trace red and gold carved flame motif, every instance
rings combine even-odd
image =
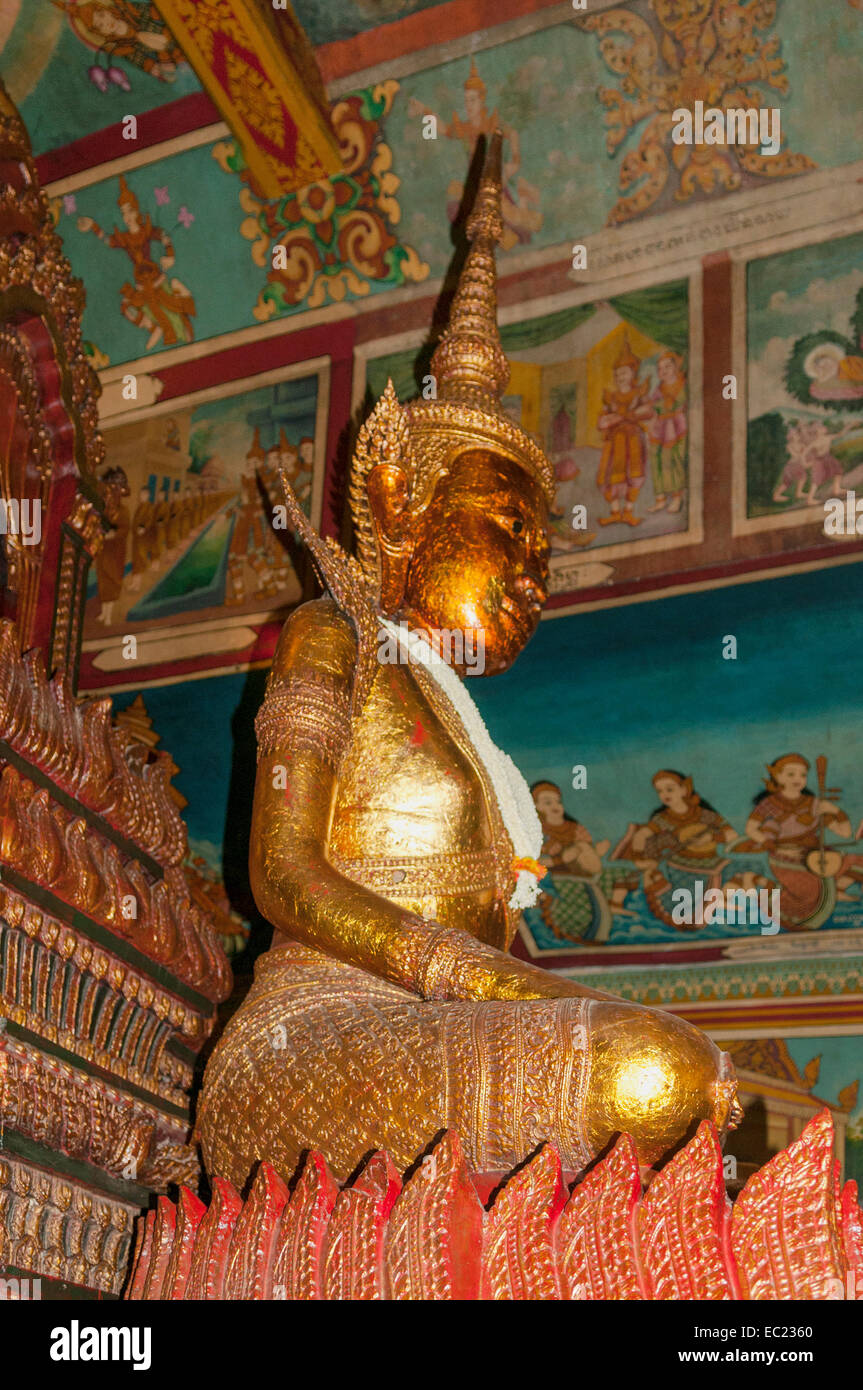
[[[634,1146],[626,1135],[569,1190],[564,1184],[558,1153],[548,1144],[512,1175],[470,1173],[455,1132],[448,1132],[428,1151],[403,1185],[388,1156],[376,1153],[356,1179],[339,1192],[321,1155],[310,1154],[292,1194],[276,1170],[263,1162],[245,1204],[229,1184],[216,1177],[210,1210],[156,1211],[141,1221],[127,1299],[207,1298],[320,1300],[341,1299],[633,1300],[766,1300],[852,1297],[863,1263],[863,1219],[853,1181],[839,1194],[831,1115],[825,1110],[811,1121],[800,1137],[750,1178],[733,1208],[726,1195],[716,1130],[703,1121],[695,1137],[657,1172],[644,1193]],[[188,1270],[189,1291],[183,1293],[182,1269]],[[479,1194],[491,1191],[493,1199],[484,1206]]]

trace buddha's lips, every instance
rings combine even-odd
[[[499,610],[507,616],[518,629],[526,633],[531,632],[534,624],[533,612],[504,593],[499,600]]]
[[[528,574],[517,577],[514,587],[518,601],[531,613],[540,612],[548,597],[548,591],[545,583]]]
[[[503,594],[499,601],[499,608],[516,626],[528,636],[532,635],[543,606],[534,598],[528,598],[526,594],[520,594],[514,598],[507,594]]]

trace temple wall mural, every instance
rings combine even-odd
[[[863,239],[859,234],[748,262],[747,285],[749,368],[748,375],[747,518],[784,518],[794,513],[824,516],[824,499],[841,497],[859,485],[863,460],[863,356],[860,349],[863,330]]]
[[[859,159],[851,121],[825,121],[816,86],[799,77],[799,53],[818,63],[839,111],[853,103],[863,43],[859,14],[850,4],[832,5],[829,19],[792,0],[762,6],[737,0],[719,7],[597,6],[597,14],[560,23],[539,22],[536,33],[484,47],[479,54],[439,64],[427,47],[423,69],[342,94],[331,106],[336,138],[358,140],[349,169],[322,185],[299,201],[260,199],[236,143],[225,137],[202,143],[183,133],[172,156],[124,173],[126,193],[117,178],[78,180],[57,199],[57,213],[73,265],[93,283],[84,319],[85,333],[109,362],[129,361],[154,348],[233,331],[270,317],[350,300],[444,276],[451,253],[428,210],[440,206],[453,221],[465,196],[464,173],[478,141],[498,121],[506,137],[502,273],[556,247],[562,260],[571,244],[588,240],[599,261],[610,242],[599,233],[689,211],[703,231],[701,247],[673,237],[667,251],[715,249],[706,210],[731,197],[744,242],[768,220],[746,210],[768,204],[782,229],[785,202],[801,204],[801,192],[819,188],[830,171]],[[49,128],[41,138],[46,150],[158,106],[157,102],[200,90],[186,63],[172,63],[157,5],[100,4],[35,0],[7,20],[0,72],[12,70],[39,148],[40,91],[69,93],[63,133]],[[779,111],[781,147],[774,156],[706,147],[684,158],[671,135],[671,116],[701,64],[722,111],[744,105]],[[161,339],[131,330],[137,319],[119,304],[124,278],[139,290],[146,256],[174,259],[161,294],[181,320]],[[187,285],[182,266],[184,246],[194,269],[208,260],[214,274]],[[147,111],[133,140],[118,138],[117,153],[131,155],[147,138]],[[16,58],[39,32],[38,60],[26,76]],[[288,267],[266,269],[272,246],[286,246]],[[231,247],[230,264],[212,265],[214,248]],[[716,250],[725,244],[734,222],[717,226]],[[236,287],[229,297],[214,290],[223,275]],[[661,252],[656,248],[642,241],[640,264]],[[116,226],[133,212],[138,208],[132,231]],[[625,253],[617,272],[639,268]]]
[[[527,912],[529,940],[536,948],[606,945],[696,944],[764,936],[761,920],[726,923],[721,908],[697,925],[674,923],[674,889],[739,887],[779,893],[781,926],[792,932],[856,930],[863,926],[857,846],[863,803],[855,697],[859,677],[855,623],[848,620],[863,601],[857,567],[842,570],[842,600],[836,604],[836,586],[813,574],[659,601],[649,608],[607,611],[546,623],[535,640],[530,675],[526,660],[476,696],[532,785],[543,825],[554,898]],[[807,863],[808,851],[819,850],[814,817],[807,828],[789,811],[799,796],[826,797],[825,787],[838,789],[830,832],[832,877]],[[625,714],[602,697],[608,687],[627,690]],[[600,898],[592,905],[582,891],[593,867]],[[832,656],[826,666],[819,659],[825,642]]]
[[[819,1371],[850,1339],[822,1329],[814,1303],[863,1298],[863,760],[859,711],[863,674],[863,152],[860,145],[863,0],[4,0],[0,34],[0,1298],[113,1302],[136,1328],[139,1302],[465,1300],[709,1303],[717,1330],[749,1303],[724,1349],[751,1358],[770,1303],[805,1300]],[[683,1308],[655,1359],[700,1343]],[[644,1354],[621,1309],[599,1339]],[[197,1375],[222,1343],[186,1324]]]
[[[85,3],[75,0],[11,0],[4,8],[3,25],[2,76],[12,99],[19,105],[37,155],[134,114],[145,112],[198,90],[198,82],[154,3],[117,3],[107,0]],[[70,116],[76,127],[70,130]]]
[[[249,622],[259,623],[283,613],[301,597],[302,587],[290,555],[293,536],[285,514],[278,513],[282,470],[291,480],[297,497],[312,521],[320,518],[328,397],[327,366],[312,374],[281,373],[267,386],[252,378],[247,389],[209,399],[208,391],[179,400],[176,407],[154,406],[105,431],[106,457],[117,498],[114,538],[101,554],[90,581],[84,619],[84,650],[98,671],[125,670],[124,637],[139,638],[141,659],[149,666],[201,650],[224,653],[227,661],[249,644]]]

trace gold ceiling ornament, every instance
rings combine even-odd
[[[554,496],[554,472],[541,447],[504,412],[501,400],[511,372],[501,344],[497,323],[497,279],[495,248],[502,238],[501,189],[502,132],[496,130],[491,136],[475,204],[465,229],[470,245],[452,303],[448,324],[433,354],[430,367],[438,397],[414,401],[405,407],[412,443],[412,499],[415,506],[426,501],[440,475],[464,449],[486,446],[519,464],[539,479],[550,502]]]
[[[342,172],[341,150],[331,122],[329,105],[314,51],[287,0],[275,6],[268,0],[155,0],[156,6],[186,58],[238,142],[262,196],[274,200]]]

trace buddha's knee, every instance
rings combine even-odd
[[[705,1118],[714,1122],[721,1133],[736,1124],[740,1117],[736,1081],[730,1059],[697,1028],[662,1011],[602,1000],[591,1005],[591,1069],[586,1108],[588,1138],[594,1151],[599,1151],[616,1132],[627,1133],[635,1140],[642,1163],[654,1163]]]

